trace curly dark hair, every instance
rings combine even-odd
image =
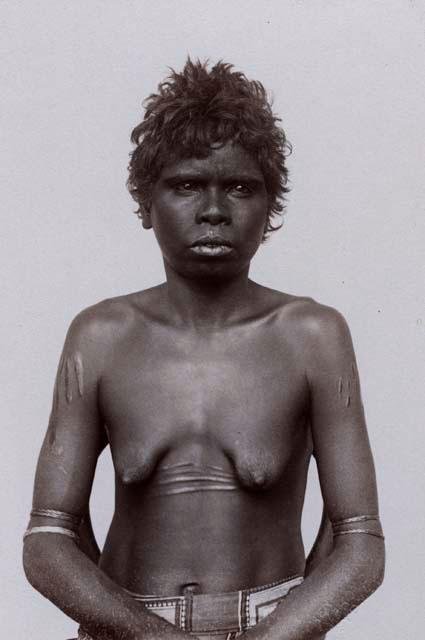
[[[212,143],[225,143],[231,141],[244,147],[257,161],[263,173],[269,201],[267,220],[263,241],[273,231],[279,229],[282,225],[273,226],[271,218],[282,213],[284,206],[284,197],[287,192],[288,172],[285,161],[291,150],[284,131],[279,125],[280,119],[274,115],[264,87],[260,82],[248,80],[244,74],[233,70],[233,65],[220,61],[209,70],[207,62],[192,62],[189,57],[182,71],[178,73],[171,69],[171,73],[158,87],[158,93],[150,95],[144,103],[145,113],[143,121],[132,131],[131,140],[136,146],[130,155],[128,189],[138,205],[137,214],[141,219],[144,211],[149,211],[153,186],[165,164],[172,159],[193,157],[202,158],[209,156]]]

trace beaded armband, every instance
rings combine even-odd
[[[24,540],[30,535],[46,533],[53,533],[57,534],[64,535],[73,539],[78,542],[79,540],[79,536],[73,530],[58,526],[35,526],[27,529],[24,534],[23,539]]]
[[[359,523],[363,523],[373,521],[379,522],[379,515],[359,515],[335,521],[331,523],[334,537],[353,534],[362,534],[369,535],[383,539],[385,539],[383,534],[368,528],[353,528],[347,529],[341,528],[345,525],[356,525]]]
[[[25,532],[23,538],[24,540],[30,535],[38,534],[53,533],[67,536],[78,542],[80,538],[76,532],[81,522],[81,518],[72,514],[52,509],[32,509],[30,515],[33,517],[41,517],[56,520],[60,520],[64,523],[69,525],[70,528],[59,524],[36,526],[29,527]]]
[[[81,522],[81,518],[72,514],[52,509],[32,509],[30,515],[36,517],[46,517],[54,519],[59,519],[68,523],[78,528]]]

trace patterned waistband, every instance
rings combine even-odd
[[[296,575],[274,583],[249,589],[226,593],[196,594],[191,593],[180,596],[161,597],[141,595],[127,590],[130,596],[137,601],[141,602],[150,612],[155,614],[181,629],[198,635],[203,633],[209,635],[238,632],[243,631],[255,625],[274,610],[279,602],[283,598],[295,587],[303,583],[303,576]],[[86,633],[80,629],[78,640],[94,640]]]

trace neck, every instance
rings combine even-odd
[[[174,313],[175,320],[179,323],[198,328],[214,328],[229,324],[243,318],[250,304],[254,289],[256,285],[248,278],[248,268],[229,279],[221,280],[193,279],[182,276],[172,269],[165,263],[165,269],[167,281],[163,286],[166,302]]]

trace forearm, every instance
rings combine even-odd
[[[79,539],[80,539],[79,546],[80,550],[84,552],[96,565],[100,558],[101,553],[94,534],[89,508],[87,508],[82,518],[78,531]]]
[[[314,570],[317,565],[330,555],[333,549],[333,535],[331,523],[324,508],[322,515],[321,523],[319,529],[316,539],[311,549],[306,561],[305,572],[305,576],[308,576]]]
[[[150,613],[139,603],[135,601],[92,562],[78,547],[73,540],[65,536],[52,534],[29,535],[24,544],[24,567],[28,579],[34,587],[80,625],[95,638],[101,640],[151,640],[160,638],[169,639],[188,639],[188,634],[175,628],[164,620]]]
[[[322,517],[318,533],[315,541],[310,551],[306,561],[305,572],[305,577],[311,574],[312,571],[316,568],[319,563],[324,561],[329,556],[333,549],[333,537],[332,526],[325,509],[323,509]],[[326,636],[325,634],[321,634],[315,637],[315,640],[325,640]]]
[[[314,640],[331,629],[375,590],[382,582],[384,567],[384,549],[383,540],[372,536],[362,535],[352,535],[339,538],[331,554],[315,568],[299,587],[295,588],[278,606],[275,611],[246,633],[251,640]]]

